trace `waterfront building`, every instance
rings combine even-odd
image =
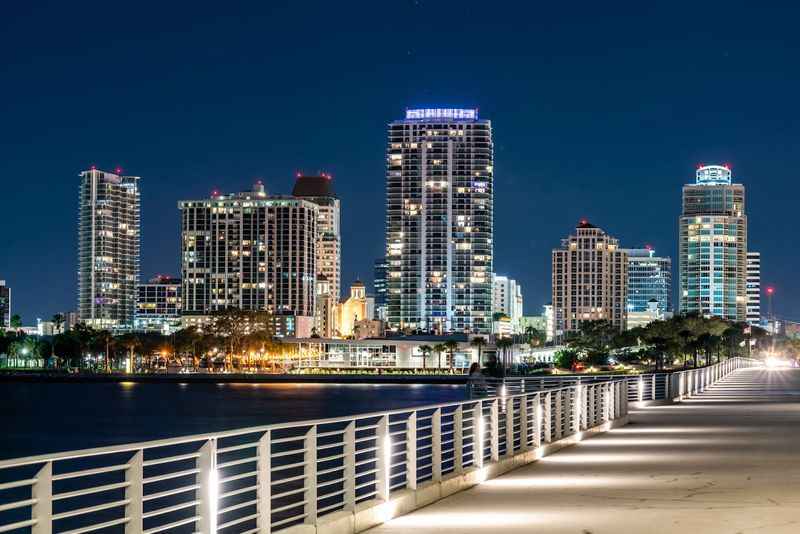
[[[180,315],[182,310],[181,293],[182,288],[180,279],[160,275],[150,279],[147,283],[139,284],[136,311],[134,322],[134,327],[136,331],[161,333],[165,335],[169,335],[181,328],[181,319]]]
[[[516,280],[503,276],[493,275],[493,315],[502,314],[510,319],[511,334],[523,333],[520,323],[523,313],[523,299],[520,286]]]
[[[566,333],[578,331],[584,321],[607,320],[621,330],[625,328],[627,309],[628,260],[626,252],[619,248],[618,240],[583,219],[576,227],[575,233],[562,240],[562,247],[552,250],[552,290],[555,339],[560,341]]]
[[[80,173],[78,247],[78,312],[81,321],[92,327],[120,331],[133,327],[136,299],[136,286],[139,280],[140,250],[140,206],[139,177],[122,175],[119,169],[114,173],[100,170],[94,167]]]
[[[662,310],[659,301],[654,298],[649,301],[645,310],[629,311],[627,313],[627,329],[630,330],[639,327],[643,327],[652,322],[658,320],[665,320],[670,318],[674,315],[672,312]]]
[[[182,225],[182,311],[184,324],[201,324],[209,314],[231,307],[246,310],[264,310],[273,314],[296,317],[297,324],[308,325],[309,332],[313,327],[316,269],[315,261],[317,237],[318,205],[298,197],[268,196],[261,182],[257,182],[251,191],[225,195],[215,191],[209,199],[187,200],[179,202]]]
[[[761,275],[760,252],[747,251],[747,272],[746,281],[747,303],[746,311],[747,319],[747,323],[753,326],[760,326],[761,322],[761,311],[760,306],[761,296],[760,285]]]
[[[545,335],[545,340],[548,342],[553,340],[553,329],[554,331],[553,319],[552,304],[542,305],[542,312],[540,315],[528,316],[523,316],[520,320],[520,325],[521,333],[525,333],[527,328],[531,327]]]
[[[316,278],[315,303],[315,322],[314,327],[316,335],[323,337],[331,337],[335,328],[335,313],[336,303],[333,295],[331,291],[331,285],[326,275],[318,273]]]
[[[325,275],[330,285],[330,289],[334,302],[338,301],[341,296],[341,248],[340,201],[334,193],[331,175],[323,173],[317,176],[298,175],[291,195],[312,202],[318,206],[316,253],[316,262],[317,274]]]
[[[356,322],[371,318],[372,316],[368,307],[368,301],[365,286],[360,280],[356,280],[350,287],[350,296],[337,304],[335,313],[336,319],[336,333],[342,337],[349,337],[354,335],[354,327]]]
[[[479,119],[476,109],[410,109],[403,120],[392,121],[388,126],[387,165],[386,259],[387,263],[387,315],[390,328],[395,331],[460,332],[489,334],[492,328],[493,204],[493,143],[491,121]]]
[[[630,316],[630,312],[649,312],[652,300],[656,301],[658,310],[663,313],[672,311],[672,259],[668,257],[657,256],[650,246],[639,249],[624,249],[628,256],[628,291],[627,310]]]
[[[375,303],[375,310],[374,319],[383,321],[387,321],[387,272],[388,264],[385,257],[375,260],[374,268],[373,287]]]
[[[680,310],[684,313],[696,312],[704,316],[716,316],[735,321],[745,321],[747,317],[747,289],[746,285],[747,269],[747,220],[745,208],[745,189],[743,185],[732,183],[732,174],[729,166],[710,165],[697,168],[695,183],[683,185],[683,208],[679,221],[680,231],[679,240]]]
[[[10,328],[11,308],[11,288],[7,285],[5,280],[0,280],[0,328]]]

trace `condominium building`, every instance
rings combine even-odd
[[[749,324],[753,326],[760,326],[761,322],[761,311],[760,307],[761,295],[760,284],[761,278],[760,273],[761,269],[760,256],[760,252],[755,252],[747,251],[747,267],[746,286],[747,298],[746,319]]]
[[[388,124],[386,241],[387,263],[387,315],[390,329],[404,331],[491,333],[492,316],[493,216],[493,150],[491,121],[479,119],[476,109],[410,109],[404,119]]]
[[[202,316],[230,307],[248,310],[266,310],[274,314],[291,315],[308,318],[303,324],[313,325],[316,266],[315,253],[319,207],[315,203],[295,197],[268,196],[262,183],[257,182],[251,191],[225,195],[215,191],[209,199],[180,201],[179,205],[182,223],[182,299],[183,315]]]
[[[7,285],[5,280],[0,280],[0,328],[10,328],[11,308],[11,288]]]
[[[136,310],[134,322],[134,329],[138,331],[151,332],[158,332],[168,336],[181,327],[181,279],[160,275],[150,279],[147,283],[139,284]]]
[[[624,249],[628,257],[628,289],[627,312],[648,312],[652,307],[652,301],[656,301],[656,308],[663,313],[672,311],[672,262],[670,257],[657,256],[654,249],[650,246],[639,249]]]
[[[383,321],[387,321],[387,274],[388,264],[385,258],[378,258],[374,264],[374,270],[373,287],[375,302],[375,313],[373,319]]]
[[[522,333],[521,320],[523,313],[523,300],[521,287],[516,280],[503,276],[493,275],[493,315],[501,314],[509,318],[511,333]]]
[[[680,231],[679,240],[680,310],[684,313],[696,312],[704,316],[716,316],[735,321],[745,321],[747,316],[747,218],[745,212],[745,189],[743,185],[732,183],[732,173],[728,166],[710,165],[697,168],[695,183],[683,186],[683,208],[679,221]]]
[[[140,265],[140,206],[139,177],[122,175],[119,169],[114,173],[100,170],[93,167],[80,173],[78,247],[78,311],[80,320],[93,327],[121,330],[133,327]]]
[[[332,177],[328,174],[323,174],[316,176],[298,175],[291,195],[312,202],[318,206],[316,257],[317,274],[324,274],[330,285],[330,290],[335,300],[339,299],[341,295],[341,242],[340,219],[340,201],[335,195],[332,184]]]
[[[562,240],[561,247],[552,251],[552,291],[555,337],[557,341],[563,339],[564,334],[577,331],[583,322],[597,320],[607,320],[621,330],[625,328],[627,313],[628,254],[619,248],[618,240],[583,219],[577,226],[574,234]]]

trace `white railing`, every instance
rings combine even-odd
[[[488,380],[486,388],[480,388],[474,396],[490,396],[502,394],[517,394],[576,384],[588,384],[613,380],[625,380],[627,385],[627,394],[629,402],[659,401],[673,401],[704,390],[702,388],[735,369],[762,365],[758,360],[737,357],[726,360],[717,364],[695,369],[674,372],[646,373],[634,375],[597,374],[591,375],[557,375],[512,377]]]
[[[112,529],[133,533],[184,532],[265,533],[303,524],[323,532],[321,525],[335,517],[345,522],[344,531],[356,532],[534,459],[562,443],[580,438],[585,430],[597,431],[628,415],[627,383],[623,380],[610,380],[518,394],[336,418],[280,424],[208,434],[0,461],[0,532],[29,531],[38,534],[64,533],[77,534]],[[697,391],[736,366],[721,364],[720,371],[705,375],[692,374],[681,382],[681,392]],[[401,495],[406,495],[404,504],[388,509]]]

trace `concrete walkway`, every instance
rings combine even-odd
[[[772,370],[748,369],[737,371],[700,396],[679,404],[631,411],[631,424],[586,441],[529,465],[373,529],[370,534],[491,532],[495,533],[516,532],[591,534],[640,534],[663,533],[700,534],[800,533],[800,370]]]

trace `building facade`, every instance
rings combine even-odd
[[[0,328],[9,328],[11,323],[11,288],[7,285],[5,280],[0,280]]]
[[[192,322],[191,316],[204,316],[229,307],[247,310],[265,310],[277,315],[296,316],[299,325],[301,316],[309,318],[309,330],[313,327],[315,291],[318,205],[306,200],[292,197],[268,196],[260,182],[250,192],[225,195],[215,192],[210,199],[180,201],[179,205],[182,223],[182,312]]]
[[[628,291],[627,312],[648,312],[652,306],[651,301],[657,302],[657,309],[662,313],[672,311],[672,259],[668,257],[657,256],[651,246],[640,249],[624,249],[628,256]]]
[[[502,314],[506,316],[510,319],[511,333],[522,333],[521,319],[523,315],[523,299],[520,285],[516,281],[505,276],[493,275],[493,315]]]
[[[387,263],[387,318],[391,330],[405,331],[490,333],[492,325],[493,207],[493,144],[491,123],[487,120],[479,120],[477,110],[469,109],[408,109],[405,118],[388,124],[387,165],[386,257]]]
[[[140,264],[140,204],[139,177],[122,175],[119,169],[114,173],[99,170],[93,167],[80,173],[78,247],[78,311],[80,320],[93,327],[116,330],[132,329],[134,320]]]
[[[374,268],[373,288],[375,303],[375,313],[373,319],[383,321],[387,321],[387,271],[388,265],[385,258],[380,258],[375,261]]]
[[[684,313],[698,313],[704,316],[716,316],[734,321],[745,321],[747,316],[747,219],[745,209],[745,189],[743,185],[732,183],[732,173],[728,166],[711,165],[699,167],[696,173],[696,182],[683,187],[682,213],[679,222],[680,229],[679,240],[680,310]]]
[[[584,219],[577,226],[574,234],[562,240],[562,246],[552,251],[552,297],[555,340],[560,341],[566,333],[578,331],[582,322],[606,319],[621,330],[625,328],[627,313],[628,254],[619,248],[618,241]]]
[[[138,331],[151,332],[158,332],[165,335],[169,335],[181,328],[181,312],[182,308],[181,295],[182,288],[180,279],[173,278],[166,276],[157,276],[144,283],[138,285],[138,291],[136,311],[134,323],[134,329]]]
[[[761,307],[760,309],[761,295],[760,284],[761,278],[760,274],[761,270],[760,256],[760,252],[755,252],[747,251],[747,269],[746,284],[747,298],[746,319],[748,324],[755,326],[761,326]]]
[[[350,286],[350,296],[337,304],[335,313],[336,321],[336,335],[346,337],[354,336],[354,329],[356,322],[365,320],[371,317],[369,313],[365,286],[362,281],[357,280]]]

